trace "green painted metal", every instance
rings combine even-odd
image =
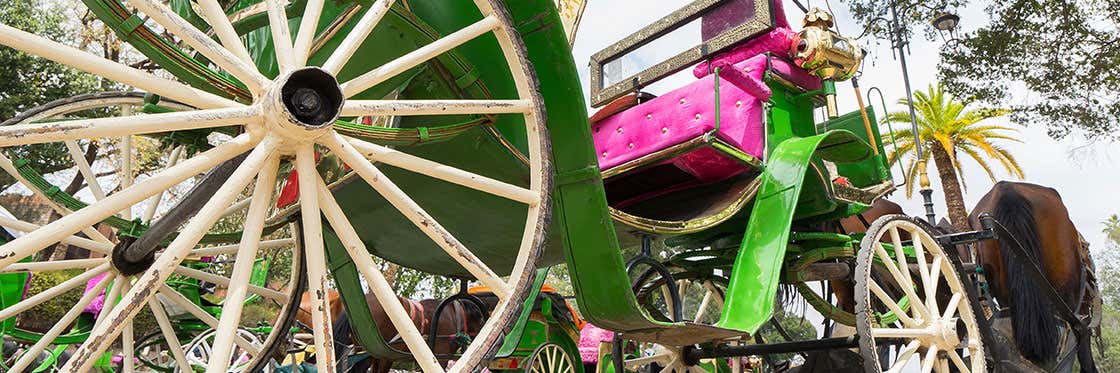
[[[777,289],[780,282],[780,272],[789,240],[790,230],[805,177],[816,157],[838,162],[851,162],[861,160],[871,155],[870,148],[849,131],[839,130],[809,137],[787,140],[777,145],[771,152],[756,201],[737,257],[731,273],[728,294],[718,326],[753,333],[771,318]],[[864,158],[853,157],[861,146]],[[854,148],[831,150],[825,147]]]
[[[519,318],[511,329],[509,334],[494,357],[507,357],[512,355],[518,347],[522,345],[522,340],[526,335],[525,330],[537,299],[540,294],[548,273],[549,267],[537,269],[536,276],[529,294],[522,306],[522,310],[519,315]],[[550,310],[552,308],[542,306],[542,311],[546,309]]]
[[[359,278],[360,274],[345,248],[334,232],[324,229],[324,239],[329,269],[334,277],[343,305],[352,325],[361,326],[352,328],[352,333],[369,355],[375,358],[398,359],[408,357],[407,353],[399,351],[389,346],[380,332],[379,326],[373,318],[366,300]]]

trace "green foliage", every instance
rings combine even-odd
[[[1105,222],[1103,231],[1107,236],[1106,246],[1093,252],[1103,304],[1100,341],[1100,348],[1093,348],[1098,354],[1096,361],[1100,371],[1105,372],[1120,371],[1120,217],[1114,214]]]
[[[817,330],[811,323],[802,316],[792,313],[787,310],[781,310],[775,314],[775,318],[784,330],[788,333],[792,340],[797,341],[813,340],[817,338]],[[761,329],[761,333],[764,340],[770,343],[785,342],[784,338],[772,325],[768,324]],[[794,353],[772,355],[770,358],[777,362],[788,360],[794,357]]]
[[[1008,114],[1008,110],[987,108],[971,109],[967,108],[973,101],[959,100],[945,92],[940,85],[932,85],[925,91],[914,92],[918,127],[927,167],[932,153],[930,149],[941,148],[948,154],[961,184],[966,186],[958,156],[962,153],[973,159],[987,174],[994,183],[995,176],[987,160],[995,160],[1014,177],[1023,178],[1023,172],[1015,158],[1004,148],[998,145],[998,141],[1021,142],[1013,136],[1018,131],[1014,128],[997,125],[980,125],[980,121]],[[884,131],[882,143],[892,146],[888,154],[888,161],[893,165],[904,157],[910,158],[906,168],[908,175],[906,189],[907,197],[911,196],[919,174],[927,172],[916,162],[914,138],[910,127],[911,119],[908,111],[900,111],[887,114],[885,122],[901,124],[900,128],[894,128],[895,139],[891,139],[890,131]],[[898,105],[906,107],[907,99],[900,99]]]
[[[58,99],[94,91],[98,84],[97,78],[62,65],[9,48],[0,48],[0,77],[0,119],[7,119],[24,110]],[[0,8],[0,22],[7,25],[53,40],[65,43],[74,41],[77,33],[65,26],[69,22],[66,11],[54,3],[42,0],[25,0],[21,1],[5,1]]]
[[[1120,33],[1116,21],[1120,16],[1120,0],[1012,0],[986,2],[986,14],[990,15],[990,22],[961,35],[942,50],[939,77],[950,92],[989,104],[1013,109],[1012,117],[1015,121],[1046,127],[1051,137],[1060,138],[1072,132],[1082,132],[1091,138],[1120,139],[1120,97],[1114,93],[1120,88],[1120,70],[1115,68],[1120,62]],[[917,0],[847,0],[848,5],[858,22],[881,40],[888,40],[886,23],[876,19],[890,19],[890,4],[896,4],[907,28],[922,27],[932,36],[929,20],[941,9],[959,9],[972,2],[968,0],[944,0],[933,2]],[[980,20],[965,20],[971,28]]]
[[[95,91],[98,86],[98,79],[92,75],[81,72],[51,61],[29,55],[11,48],[0,48],[0,105],[0,121],[6,120],[23,111],[54,100]],[[44,0],[25,0],[21,1],[5,1],[0,7],[0,23],[53,40],[65,43],[75,41],[78,32],[66,27],[68,20],[65,10],[55,3]],[[72,163],[62,142],[32,146],[10,148],[12,158],[23,158],[29,160],[42,170],[53,171],[70,167]],[[6,187],[14,181],[7,173],[0,175],[0,187]]]
[[[45,332],[59,320],[76,304],[83,294],[84,286],[66,292],[33,308],[29,311],[21,313],[18,322],[20,327],[37,332]],[[82,270],[68,270],[64,271],[51,271],[35,273],[31,278],[28,294],[38,294],[82,273]]]

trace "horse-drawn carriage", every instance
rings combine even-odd
[[[226,293],[219,317],[205,316],[191,302],[177,302],[213,329],[206,371],[225,372],[232,364],[252,370],[273,369],[280,361],[306,291],[306,326],[319,372],[338,368],[336,308],[341,302],[363,350],[375,358],[410,360],[423,371],[473,371],[479,368],[577,372],[571,321],[556,320],[557,298],[540,296],[540,267],[566,262],[582,319],[617,333],[602,355],[614,371],[662,368],[671,371],[745,369],[737,356],[858,347],[865,370],[986,371],[983,309],[956,253],[926,223],[903,216],[882,216],[857,233],[835,229],[835,221],[860,214],[894,188],[872,109],[838,114],[835,85],[857,71],[863,53],[854,41],[832,32],[828,14],[815,13],[798,32],[786,22],[781,0],[698,0],[593,56],[591,103],[602,107],[589,121],[563,22],[552,1],[322,0],[281,1],[82,0],[103,23],[161,70],[157,75],[0,24],[0,44],[53,60],[146,92],[140,107],[50,120],[29,120],[0,127],[0,169],[54,213],[42,223],[13,219],[0,225],[27,233],[0,247],[0,272],[68,271],[69,279],[3,306],[0,320],[18,319],[49,298],[107,272],[90,295],[108,287],[115,292],[61,371],[88,371],[108,351],[122,351],[122,371],[135,370],[136,329],[150,313],[169,342],[175,339],[160,299],[181,299],[181,293],[165,284],[173,274],[215,283]],[[484,315],[449,355],[422,329],[381,269],[388,263],[487,287]],[[758,331],[770,321],[782,285],[795,289],[824,316],[855,329],[855,334],[807,341],[760,341]],[[699,23],[699,45],[629,72],[624,57],[676,29]],[[93,296],[82,295],[17,363],[21,368],[71,326]],[[263,256],[287,262],[273,280],[254,284],[251,268]],[[642,89],[691,66],[693,78],[655,97]],[[191,259],[211,255],[233,260],[221,275],[190,270]],[[244,300],[254,295],[269,301],[266,311],[250,312]],[[171,344],[173,367],[189,371],[193,365]],[[827,280],[838,297],[824,297],[807,284]],[[60,259],[53,252],[72,245],[85,257]],[[256,344],[238,331],[264,324]],[[466,292],[449,304],[473,303],[479,296]]]

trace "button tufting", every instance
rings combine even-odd
[[[621,133],[619,134],[623,133],[623,131],[622,127],[618,127],[617,129],[617,133]]]
[[[661,130],[661,131],[663,134],[667,134],[668,133],[668,129],[667,127],[663,127]]]
[[[683,99],[680,99],[679,103],[682,105],[686,104],[685,103],[685,99],[681,98]]]
[[[605,157],[607,156],[607,152],[605,150],[602,154],[602,157],[606,158]]]
[[[628,148],[632,149],[634,146],[634,144],[633,143],[629,143],[628,146]]]
[[[695,119],[698,120],[702,119],[701,118],[701,116],[699,113],[695,115]]]
[[[742,106],[742,101],[736,101],[735,105],[737,109],[738,108]]]
[[[652,114],[647,114],[646,118],[647,120],[651,120],[652,118]]]

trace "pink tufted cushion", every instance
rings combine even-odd
[[[715,128],[713,78],[703,78],[651,100],[625,110],[591,125],[600,169],[607,169],[669,147],[698,137]],[[767,57],[760,55],[734,65],[748,81],[747,91],[721,78],[721,125],[717,137],[747,154],[761,158],[764,144],[764,136],[762,103],[770,98],[770,90],[762,81]],[[700,149],[670,160],[674,165],[704,182],[715,182],[747,170],[741,164],[710,149]],[[771,59],[772,67],[785,75],[793,75],[795,80],[805,83],[810,90],[819,87],[819,81],[781,59]]]

